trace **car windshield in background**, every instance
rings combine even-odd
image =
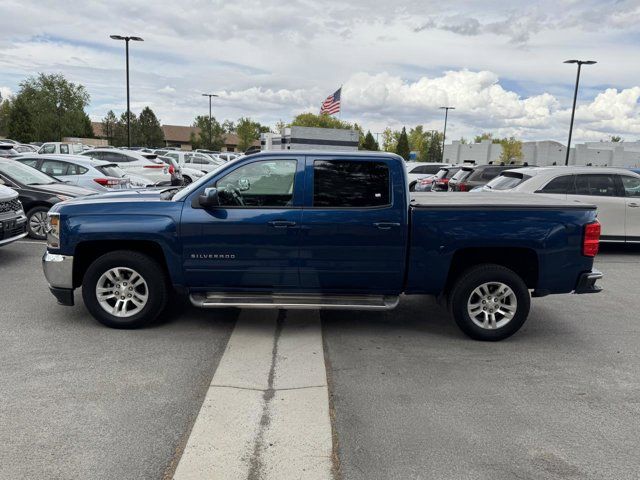
[[[125,177],[126,173],[123,169],[114,164],[108,164],[110,165],[96,166],[96,169],[105,175],[110,177],[121,178]]]
[[[56,179],[35,169],[21,164],[17,162],[12,162],[8,163],[0,163],[0,172],[6,175],[17,182],[26,185],[43,185],[55,183]]]
[[[531,177],[520,173],[512,172],[504,172],[499,176],[490,181],[486,186],[490,189],[495,190],[507,190],[512,189]]]

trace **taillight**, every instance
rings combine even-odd
[[[584,256],[595,257],[598,252],[599,248],[599,242],[601,231],[601,227],[600,223],[596,220],[595,222],[587,224],[584,228],[584,232],[582,252]]]
[[[422,185],[427,185],[432,184],[432,180],[430,179],[422,179],[418,182]]]
[[[122,182],[121,181],[117,179],[97,178],[92,179],[97,183],[103,186],[108,187],[112,187],[120,184]]]
[[[173,165],[170,165],[168,171],[168,173],[173,175],[175,171],[175,169]]]
[[[468,186],[466,184],[462,183],[458,183],[457,188],[458,186],[458,191],[464,192],[468,191]]]

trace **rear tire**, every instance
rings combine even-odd
[[[517,332],[526,321],[530,308],[530,296],[528,288],[520,276],[511,270],[502,266],[493,264],[485,264],[473,267],[461,274],[455,282],[449,296],[449,307],[455,321],[461,330],[468,336],[474,339],[484,341],[497,341],[507,338]]]
[[[95,260],[88,268],[84,276],[82,286],[82,294],[85,305],[91,314],[103,325],[113,328],[138,328],[155,320],[163,311],[167,301],[168,291],[166,274],[154,259],[135,251],[120,250],[108,253]]]

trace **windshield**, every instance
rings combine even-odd
[[[11,179],[24,185],[43,185],[57,183],[56,179],[35,169],[17,162],[10,162],[4,163],[0,163],[0,173],[4,174]]]
[[[486,186],[490,189],[495,190],[508,190],[513,188],[517,186],[526,180],[531,177],[521,173],[511,172],[504,172],[499,176],[490,181]]]
[[[107,164],[109,165],[97,166],[96,169],[102,173],[107,176],[119,178],[123,178],[126,176],[126,172],[115,164]]]

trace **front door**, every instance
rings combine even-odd
[[[306,290],[336,293],[396,293],[402,288],[406,254],[408,209],[405,198],[406,188],[401,170],[385,159],[356,157],[333,159],[329,156],[311,157],[307,157],[305,205],[303,212],[300,257],[300,275],[302,288]]]
[[[629,242],[640,242],[640,179],[629,176],[621,175],[622,184],[625,195],[626,205],[625,225],[626,241]]]
[[[196,202],[185,202],[181,224],[181,236],[183,240],[183,263],[187,286],[193,289],[281,291],[296,289],[299,285],[298,270],[299,244],[304,167],[302,159],[290,158],[284,159],[254,160],[248,159],[231,170],[223,173],[208,186],[217,188],[221,205],[210,208],[203,208]]]

